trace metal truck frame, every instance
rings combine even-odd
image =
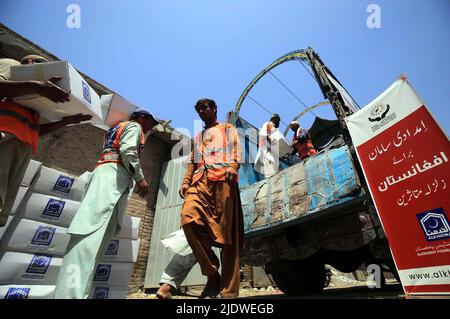
[[[246,161],[240,167],[240,187],[245,229],[245,247],[241,255],[242,262],[254,266],[262,266],[284,293],[291,295],[322,292],[326,281],[325,263],[343,272],[353,272],[363,265],[376,264],[397,275],[387,241],[375,210],[344,119],[354,112],[343,95],[342,87],[337,87],[336,82],[340,84],[312,48],[292,52],[278,59],[260,73],[247,87],[239,99],[234,112],[228,113],[228,121],[239,128],[252,128],[251,124],[239,117],[239,110],[243,101],[256,82],[273,68],[288,60],[300,60],[308,63],[325,98],[328,99],[339,121],[332,121],[317,119],[310,130],[314,144],[321,147],[318,154],[290,166],[286,164],[283,169],[270,178],[258,179],[248,158],[253,157],[251,143],[256,147],[257,142],[250,140],[249,136],[240,135],[241,143],[245,143]]]

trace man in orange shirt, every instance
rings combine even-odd
[[[298,153],[298,154],[302,160],[312,155],[315,155],[317,152],[314,147],[308,130],[301,127],[297,121],[294,121],[289,124],[291,129],[294,133],[291,146],[294,150],[293,150],[292,154]]]
[[[40,125],[39,113],[24,107],[10,100],[21,95],[37,93],[55,102],[63,103],[69,100],[69,94],[54,84],[61,79],[58,77],[53,77],[46,81],[10,81],[10,66],[21,64],[11,59],[0,59],[0,211],[0,227],[5,225],[32,154],[37,152],[38,137],[50,133],[69,124],[76,124],[88,120],[93,116],[81,114],[64,118],[58,122]],[[35,55],[28,55],[21,60],[22,64],[48,62],[45,58]]]
[[[238,173],[241,149],[237,131],[232,124],[217,122],[217,107],[215,101],[208,99],[200,99],[194,107],[205,125],[205,130],[194,139],[194,151],[179,193],[185,200],[181,214],[181,223],[187,239],[200,266],[203,274],[208,277],[208,282],[202,294],[204,298],[211,297],[234,298],[238,296],[240,279],[239,274],[240,267],[239,254],[243,246],[243,218],[238,185]],[[221,248],[221,259],[222,271],[219,275],[219,260],[212,249],[213,246]]]

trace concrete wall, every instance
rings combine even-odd
[[[61,129],[49,135],[40,138],[39,150],[34,159],[44,163],[43,165],[75,175],[79,175],[86,171],[92,171],[100,154],[103,140],[104,131],[89,124],[82,124]],[[141,243],[138,259],[133,271],[129,287],[131,293],[143,288],[147,264],[155,208],[159,185],[162,163],[168,160],[170,155],[169,145],[157,137],[150,136],[146,143],[143,154],[142,165],[146,178],[150,186],[147,196],[142,198],[135,194],[130,199],[127,211],[129,215],[141,218],[139,236]]]

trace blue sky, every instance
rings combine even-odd
[[[231,0],[107,0],[46,0],[34,1],[16,0],[0,2],[0,21],[17,32],[58,56],[139,106],[146,107],[162,119],[172,120],[172,126],[193,129],[193,120],[197,118],[193,105],[201,96],[215,99],[219,107],[219,117],[223,120],[227,111],[232,111],[242,91],[259,72],[277,58],[291,51],[312,46],[323,60],[360,105],[364,106],[382,92],[402,73],[407,74],[410,81],[448,134],[450,127],[448,104],[450,60],[450,0],[417,1],[413,0],[382,1],[376,0],[305,0],[301,1]],[[303,106],[269,74],[263,78],[250,93],[252,97],[274,112],[279,113],[286,124],[303,110]],[[308,106],[324,100],[318,87],[298,62],[288,62],[272,71]],[[270,116],[248,98],[243,105],[240,115],[258,127]],[[70,29],[66,26],[67,8],[73,2],[81,7],[81,29]],[[381,29],[368,29],[366,22],[369,15],[365,9],[373,3],[381,7]],[[316,115],[327,118],[334,118],[329,105],[314,109]],[[314,116],[310,114],[300,120],[307,127],[312,124]]]

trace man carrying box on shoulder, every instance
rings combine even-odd
[[[278,171],[280,163],[276,145],[277,145],[276,141],[273,139],[273,135],[279,131],[279,126],[281,119],[278,114],[273,114],[271,117],[269,122],[265,122],[262,127],[259,131],[259,148],[257,154],[255,158],[254,167],[257,172],[264,175],[265,178],[268,178],[272,176]]]
[[[84,299],[88,297],[96,264],[104,254],[111,239],[121,228],[120,224],[128,202],[128,197],[136,181],[139,195],[143,197],[148,191],[148,184],[144,177],[140,162],[140,158],[145,142],[144,135],[159,123],[146,109],[139,109],[134,112],[129,121],[119,123],[105,134],[103,150],[94,172],[86,194],[68,230],[71,237],[59,274],[56,286],[55,299]]]
[[[10,100],[21,95],[37,93],[55,102],[63,103],[69,100],[69,94],[54,84],[61,79],[60,77],[53,77],[46,81],[10,81],[10,66],[21,64],[12,59],[0,59],[0,227],[5,225],[32,154],[37,151],[39,137],[70,124],[76,124],[91,119],[91,115],[78,115],[66,117],[57,122],[39,125],[40,119],[39,113],[24,107]],[[45,58],[34,55],[30,55],[23,58],[21,63],[26,64],[48,62]]]

